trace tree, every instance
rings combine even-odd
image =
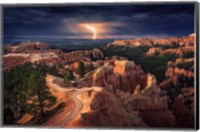
[[[22,67],[24,68],[16,67],[7,72],[4,72],[4,113],[5,119],[4,117],[4,122],[9,123],[7,124],[13,123],[23,115],[24,111],[23,107],[25,104],[24,100],[26,97],[24,94],[26,90],[25,83],[26,83],[25,80],[24,76],[26,76],[26,71],[28,68],[26,67],[29,67],[29,64],[26,64]],[[24,72],[25,70],[25,74]],[[10,120],[11,119],[13,120]]]
[[[29,99],[26,101],[28,101],[29,111],[34,114],[39,112],[40,117],[43,118],[44,118],[44,108],[51,105],[55,102],[55,97],[51,96],[50,92],[49,91],[46,87],[45,84],[44,77],[39,70],[35,69],[37,70],[32,70],[32,72],[28,79],[28,86],[29,90],[28,95],[29,93]]]
[[[3,101],[4,123],[7,124],[15,124],[15,122],[19,119],[26,113],[30,113],[36,115],[40,112],[40,115],[44,116],[44,108],[49,106],[55,102],[55,97],[53,97],[45,86],[45,82],[44,77],[45,77],[47,73],[56,73],[56,69],[52,67],[53,68],[50,68],[44,65],[36,65],[34,69],[33,65],[30,63],[28,63],[23,65],[15,67],[8,71],[4,71],[3,73],[4,85],[3,83],[4,87],[3,94],[4,92]]]
[[[95,69],[94,68],[94,67],[92,63],[89,63],[86,67],[87,72],[89,72]]]
[[[83,63],[83,62],[80,61],[78,64],[78,72],[77,72],[82,78],[84,76],[85,72],[85,67]]]
[[[92,51],[89,55],[89,57],[92,61],[96,61],[96,59],[94,57]]]
[[[65,73],[64,78],[64,83],[66,86],[70,86],[71,85],[70,81],[74,79],[73,72],[71,70],[67,70]]]

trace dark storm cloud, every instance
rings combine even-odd
[[[111,22],[124,23],[120,26],[115,27],[114,33],[108,33],[111,35],[123,35],[136,36],[155,35],[160,36],[164,35],[169,36],[175,35],[177,36],[186,35],[194,32],[194,4],[168,4],[163,5],[159,4],[154,4],[142,5],[136,4],[138,5],[110,5],[98,6],[94,5],[86,6],[78,6],[76,5],[56,7],[4,7],[4,36],[13,35],[49,35],[70,35],[74,35],[70,32],[61,30],[64,24],[91,22]]]

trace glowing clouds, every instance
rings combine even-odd
[[[112,33],[114,31],[111,28],[110,24],[103,22],[105,23],[80,23],[75,26],[79,29],[77,30],[81,32],[84,34],[86,35],[84,36],[88,36],[88,35],[90,36],[86,38],[91,38],[91,31],[93,35],[93,39],[105,38],[104,37],[104,35],[108,33]]]
[[[96,31],[94,27],[88,24],[86,24],[86,26],[93,34],[93,38],[95,41],[96,37]]]
[[[115,33],[115,29],[120,26],[124,26],[124,25],[120,23],[110,22],[90,22],[86,23],[86,22],[84,23],[65,23],[64,28],[61,30],[66,30],[64,31],[70,33],[75,36],[72,38],[78,38],[91,39],[91,32],[92,34],[92,39],[101,39],[105,38],[109,35],[113,35]]]

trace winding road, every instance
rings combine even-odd
[[[77,98],[77,96],[79,93],[79,91],[74,91],[71,96],[72,101],[73,100],[75,107],[73,111],[72,109],[72,111],[68,117],[66,117],[66,118],[61,125],[61,127],[63,127],[68,126],[66,125],[78,116],[78,115],[81,111],[83,107],[83,103]]]
[[[59,97],[61,97],[60,100],[66,104],[66,107],[62,109],[62,111],[61,113],[57,113],[47,124],[52,124],[48,126],[52,126],[53,123],[55,128],[55,126],[60,127],[66,127],[69,123],[77,118],[81,112],[84,106],[83,102],[77,97],[81,92],[86,91],[93,90],[97,91],[101,91],[103,89],[101,88],[96,86],[94,87],[85,87],[80,89],[76,88],[69,88],[63,87],[63,81],[61,78],[55,77],[51,75],[47,75],[46,80],[47,85],[54,96]],[[68,109],[68,96],[72,100],[74,108],[75,109],[71,108],[70,111],[66,109]]]
[[[59,118],[59,120],[53,124],[56,125],[58,127],[65,127],[73,120],[77,118],[81,111],[83,107],[83,103],[76,97],[80,94],[81,90],[69,88],[62,87],[62,85],[60,85],[61,81],[60,78],[57,78],[53,76],[49,75],[46,78],[46,82],[48,87],[57,94],[60,93],[64,94],[65,95],[66,93],[66,100],[64,95],[62,100],[66,105],[66,110],[68,106],[67,100],[68,102],[68,96],[73,101],[74,109],[70,110],[70,112],[71,113],[67,114],[67,110],[66,112],[64,107],[62,118]],[[50,120],[54,120],[53,118]]]

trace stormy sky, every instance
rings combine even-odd
[[[153,4],[143,5],[139,4],[125,5],[78,5],[47,6],[29,7],[3,7],[3,19],[4,33],[3,31],[4,38],[14,37],[29,38],[29,37],[37,39],[38,38],[91,38],[92,33],[82,25],[87,24],[92,25],[95,29],[97,34],[97,38],[101,39],[106,38],[121,38],[148,37],[160,37],[177,36],[181,36],[190,34],[194,32],[194,4],[190,4]]]

